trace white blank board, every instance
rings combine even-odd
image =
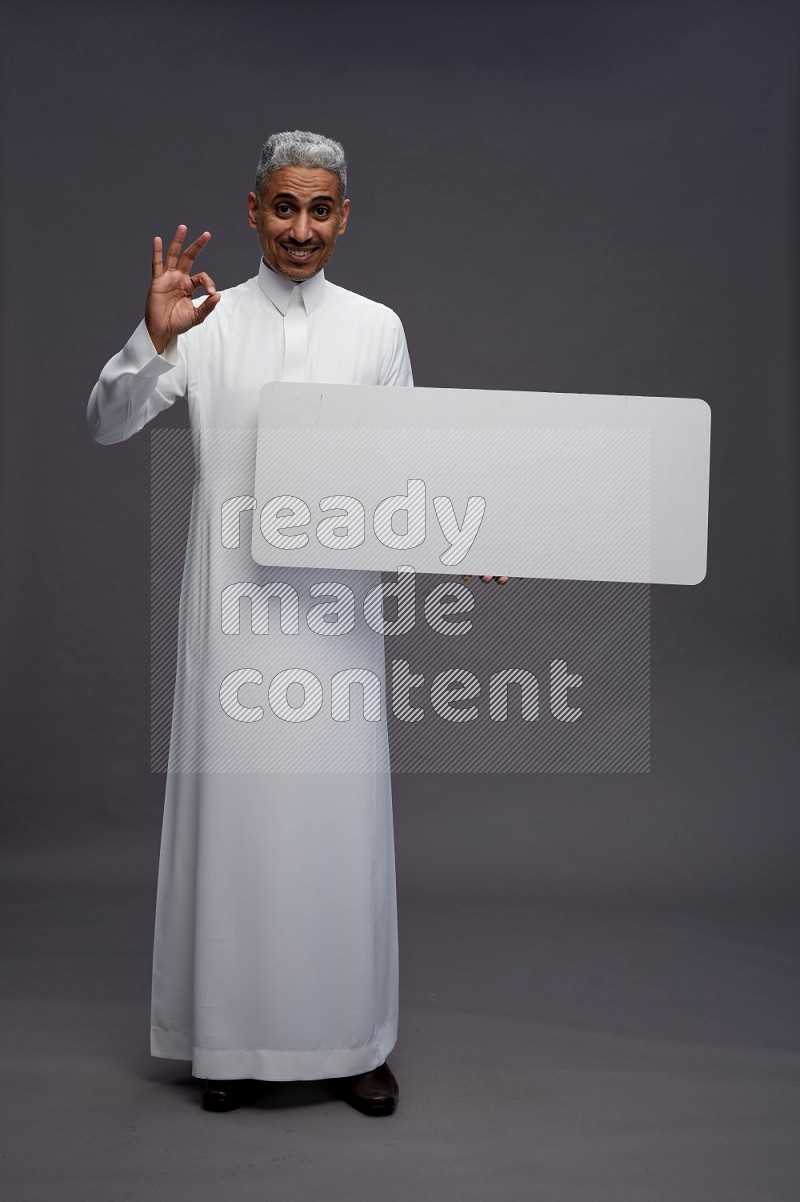
[[[259,403],[252,555],[262,565],[389,571],[411,566],[416,572],[684,584],[699,584],[706,572],[710,423],[710,407],[700,399],[287,383],[275,382],[263,387]]]

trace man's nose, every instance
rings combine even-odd
[[[303,212],[297,212],[292,223],[291,232],[293,238],[299,242],[303,242],[309,239],[311,232],[311,224],[308,214]]]

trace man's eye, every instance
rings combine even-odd
[[[329,210],[327,206],[317,206],[316,211],[316,215],[319,217],[325,217],[329,214]]]
[[[290,210],[290,206],[285,203],[281,203],[276,206],[276,212],[282,216],[287,214]]]

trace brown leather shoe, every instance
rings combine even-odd
[[[203,1108],[209,1111],[220,1112],[230,1111],[240,1107],[255,1098],[259,1089],[259,1083],[252,1080],[206,1080],[204,1086],[202,1100]]]
[[[346,1077],[333,1079],[334,1093],[367,1116],[379,1116],[392,1114],[396,1107],[399,1091],[397,1081],[386,1062],[369,1072]]]

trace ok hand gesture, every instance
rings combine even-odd
[[[179,225],[167,252],[165,263],[162,259],[162,239],[155,236],[153,245],[152,280],[145,307],[145,323],[156,351],[160,354],[171,339],[205,320],[220,300],[220,294],[216,291],[214,282],[206,272],[189,274],[195,258],[212,237],[208,231],[204,232],[187,247],[182,249],[187,230],[187,226]],[[201,286],[205,287],[208,295],[198,307],[192,303],[192,291]]]

